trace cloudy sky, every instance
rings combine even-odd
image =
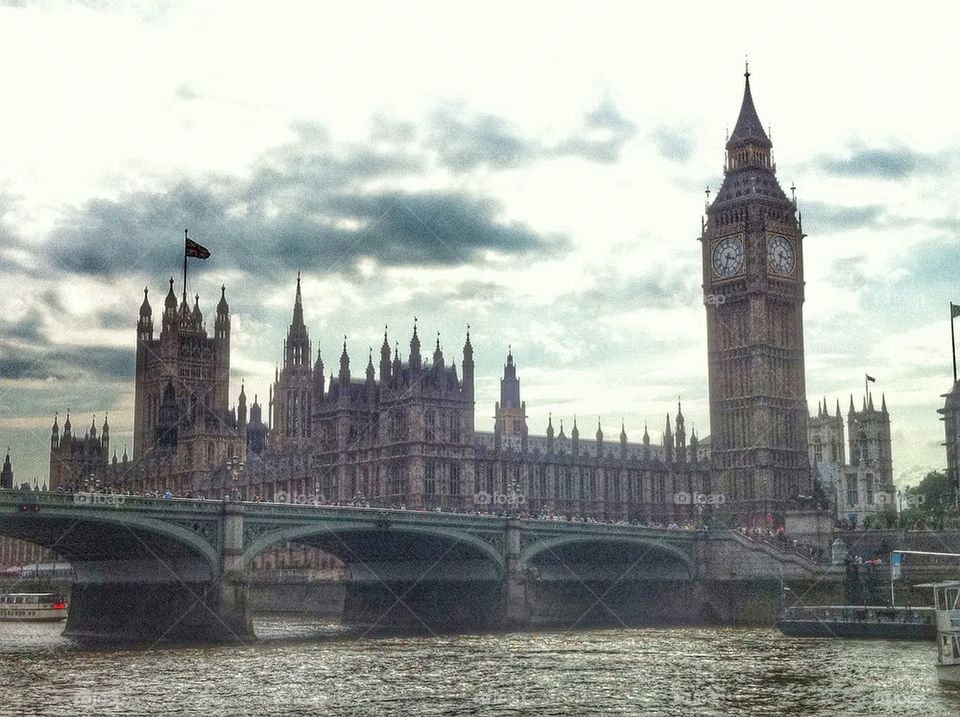
[[[183,227],[213,252],[208,262],[193,261],[188,289],[209,317],[224,283],[233,314],[231,392],[266,393],[289,320],[297,271],[303,271],[305,314],[314,344],[333,366],[345,333],[355,368],[381,342],[384,323],[405,349],[415,315],[427,342],[438,332],[446,355],[460,361],[465,327],[469,322],[477,359],[477,426],[489,429],[507,345],[513,345],[532,429],[542,433],[548,414],[615,432],[622,417],[633,440],[649,420],[655,441],[680,395],[688,423],[707,434],[705,320],[699,285],[699,234],[705,188],[721,181],[724,139],[741,103],[744,55],[749,54],[754,95],[761,120],[771,127],[781,185],[795,184],[806,233],[805,362],[810,402],[860,399],[864,371],[876,376],[893,415],[894,473],[905,483],[944,463],[937,409],[951,382],[948,301],[960,299],[960,199],[956,191],[960,154],[955,94],[957,9],[942,5],[936,16],[887,14],[870,5],[664,4],[653,13],[638,4],[481,3],[471,12],[446,3],[174,3],[0,1],[0,428],[0,441],[11,446],[18,480],[46,479],[49,429],[55,411],[71,410],[75,431],[108,412],[118,453],[131,438],[136,314],[146,284],[156,311],[170,275],[180,277]]]

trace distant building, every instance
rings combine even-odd
[[[960,490],[960,381],[957,381],[949,392],[942,395],[945,399],[944,407],[938,411],[944,424],[946,461],[946,469],[947,475],[955,489]]]
[[[884,396],[879,410],[875,409],[872,396],[864,396],[862,410],[856,411],[851,395],[847,418],[847,437],[849,441],[849,462],[845,451],[844,423],[837,400],[835,412],[831,415],[825,400],[818,404],[818,414],[808,418],[808,440],[810,459],[814,474],[834,508],[837,518],[853,526],[862,525],[867,516],[881,512],[892,505],[894,492],[889,414]]]

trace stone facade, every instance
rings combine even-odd
[[[844,422],[837,402],[834,414],[830,415],[825,398],[818,406],[817,416],[808,419],[809,457],[816,477],[834,508],[836,518],[854,527],[861,526],[866,518],[892,507],[894,494],[891,447],[890,418],[884,395],[879,410],[875,408],[871,394],[864,397],[861,410],[857,411],[851,395],[847,419],[847,433],[849,449],[849,462],[844,444]]]

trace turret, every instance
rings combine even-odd
[[[673,461],[673,438],[669,416],[667,413],[666,418],[665,428],[663,436],[664,459],[668,463]]]
[[[690,461],[693,465],[698,463],[698,454],[699,442],[694,428],[692,427],[690,441]]]
[[[440,335],[438,331],[437,336],[435,350],[433,356],[433,363],[435,367],[442,369],[444,364],[443,356],[440,344]]]
[[[366,380],[368,387],[372,387],[375,383],[375,369],[372,360],[372,346],[369,351],[368,360],[368,364],[366,368]]]
[[[101,431],[101,442],[102,454],[105,456],[109,454],[109,445],[110,441],[109,434],[110,430],[108,420],[108,414],[105,414],[105,416]]]
[[[325,368],[321,356],[319,348],[313,370],[313,383],[314,399],[318,404],[323,398],[325,391]]]
[[[58,416],[55,412],[55,418],[52,426],[51,433],[51,450],[55,450],[59,444],[59,435]]]
[[[216,314],[214,338],[218,340],[228,340],[230,328],[229,307],[225,297],[225,285],[221,285],[221,296],[216,308]]]
[[[312,348],[304,321],[301,287],[301,279],[298,271],[296,285],[295,298],[291,323],[289,324],[284,349],[283,371],[300,374],[311,370],[309,362],[312,352]]]
[[[350,377],[349,358],[346,346],[346,336],[344,336],[343,348],[340,360],[340,364],[339,381],[341,385],[341,395],[348,395],[348,386],[350,382]]]
[[[8,490],[13,488],[13,472],[10,457],[9,448],[7,448],[6,456],[3,465],[2,470],[0,470],[0,489],[6,489]]]
[[[552,452],[554,444],[554,429],[552,423],[552,412],[548,416],[548,425],[546,431],[547,442],[548,448],[548,452]]]
[[[242,431],[246,427],[247,421],[247,407],[244,382],[242,380],[241,385],[241,390],[238,397],[237,410],[237,421],[238,429]]]
[[[392,374],[392,378],[395,385],[400,385],[402,378],[402,363],[399,354],[398,342],[395,346]]]
[[[474,366],[473,349],[470,338],[470,327],[468,323],[467,327],[465,343],[463,347],[463,369],[462,390],[464,398],[472,402],[474,399]],[[473,412],[471,407],[470,413],[471,432],[472,430],[472,418]]]
[[[152,309],[148,300],[148,288],[144,287],[144,298],[140,307],[138,325],[138,340],[143,342],[152,340],[153,336]]]
[[[61,445],[64,445],[64,443],[70,443],[72,439],[72,429],[70,419],[70,413],[68,409],[66,418],[61,439]]]
[[[420,343],[417,331],[417,320],[415,317],[413,333],[410,343],[409,363],[411,371],[415,372],[420,370],[422,366],[422,360],[420,350]]]
[[[178,305],[176,295],[173,288],[174,282],[173,276],[169,280],[169,290],[164,303],[164,312],[162,320],[162,333],[166,334],[177,330],[179,323],[177,312]]]
[[[648,431],[648,427],[645,421],[644,427],[644,431],[642,439],[643,447],[643,460],[650,460],[650,437]]]
[[[678,412],[676,418],[676,423],[675,444],[676,448],[675,457],[678,462],[686,462],[686,437],[684,421],[680,402],[678,399]]]
[[[601,426],[601,422],[598,416],[598,422],[596,434],[596,440],[598,444],[602,444],[604,438]]]
[[[571,431],[571,435],[572,451],[575,456],[579,454],[579,432],[577,424],[577,418],[575,414],[574,419],[573,427]]]
[[[626,459],[627,441],[627,435],[625,429],[625,424],[622,418],[621,425],[621,431],[619,436],[620,444],[620,459]]]
[[[391,375],[391,354],[389,346],[387,331],[387,326],[385,326],[384,333],[384,339],[380,349],[380,364],[379,368],[381,385],[385,387],[389,384]]]

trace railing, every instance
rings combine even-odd
[[[157,510],[168,512],[219,512],[224,504],[242,505],[246,514],[253,518],[272,513],[282,515],[307,514],[314,517],[343,518],[346,514],[366,518],[386,516],[393,521],[409,522],[416,521],[455,522],[486,527],[511,520],[517,520],[544,528],[574,529],[580,531],[626,531],[668,535],[672,537],[693,535],[705,531],[687,528],[663,526],[647,526],[621,522],[598,522],[587,520],[563,520],[527,516],[522,517],[477,513],[462,513],[446,511],[350,506],[336,506],[312,502],[229,501],[174,497],[166,498],[107,493],[80,492],[74,493],[42,492],[14,490],[0,490],[0,503],[14,503],[22,506],[39,505],[104,507],[112,509]]]

